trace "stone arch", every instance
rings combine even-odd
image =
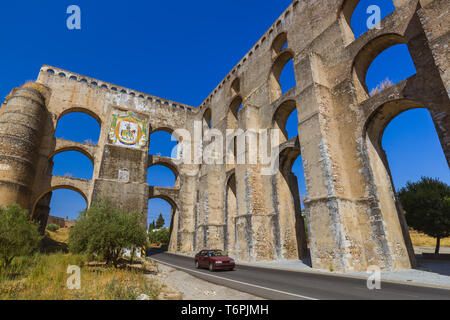
[[[171,207],[171,220],[169,230],[170,235],[169,238],[169,247],[171,252],[177,252],[178,236],[179,222],[180,218],[179,213],[179,209],[177,203],[170,197],[166,195],[151,195],[148,200],[157,199],[161,199],[167,202]]]
[[[273,57],[275,58],[282,52],[284,47],[288,42],[287,33],[285,32],[283,32],[278,35],[277,36],[272,43]]]
[[[161,158],[160,158],[155,161],[150,163],[149,164],[148,169],[155,166],[162,166],[170,170],[173,174],[175,179],[174,188],[180,188],[180,180],[178,167],[172,161]]]
[[[229,109],[229,110],[233,116],[237,119],[238,119],[238,113],[242,104],[243,100],[241,96],[239,95],[235,97],[230,104]]]
[[[90,207],[89,206],[89,201],[87,196],[87,192],[80,189],[74,186],[67,184],[52,186],[39,194],[32,204],[31,213],[31,217],[34,221],[38,221],[40,225],[40,230],[43,234],[45,227],[50,210],[49,206],[51,199],[51,193],[56,190],[63,189],[67,189],[76,192],[82,196],[86,203],[86,208]]]
[[[275,214],[273,223],[274,227],[274,235],[276,247],[276,253],[279,258],[288,259],[302,259],[307,257],[307,242],[305,228],[305,223],[302,214],[300,197],[297,177],[292,171],[294,163],[301,154],[298,138],[294,140],[280,149],[279,158],[279,169],[278,173],[272,176],[272,183],[276,196],[274,200],[274,206]]]
[[[170,127],[164,126],[160,126],[162,127],[151,128],[150,135],[156,132],[161,131],[166,132],[172,135],[174,131],[174,129]]]
[[[396,117],[402,113],[409,110],[419,108],[424,108],[429,111],[432,110],[418,101],[407,99],[398,99],[383,103],[373,110],[364,123],[361,142],[364,156],[367,160],[365,166],[364,174],[366,179],[370,179],[377,186],[376,190],[369,190],[368,197],[372,197],[379,200],[380,208],[383,213],[384,229],[391,241],[397,243],[405,243],[409,258],[409,263],[414,266],[416,263],[413,249],[405,217],[400,203],[396,195],[395,189],[386,154],[382,146],[382,138],[387,125]]]
[[[65,152],[72,151],[78,152],[82,154],[88,158],[91,162],[94,167],[95,159],[93,154],[92,154],[86,149],[81,146],[66,146],[68,147],[63,147],[54,151],[53,154],[52,152],[48,158],[49,163],[52,160],[55,155]]]
[[[148,148],[148,152],[151,157],[172,158],[170,157],[176,158],[174,151],[178,152],[178,150],[182,137],[176,134],[176,130],[170,127],[166,126],[160,126],[162,127],[150,128]],[[158,137],[162,140],[155,140],[158,141],[164,141],[167,145],[173,147],[169,154],[168,149],[165,149],[164,145],[161,150],[159,147],[155,149],[154,141],[155,137],[154,135],[152,139],[152,135],[157,134],[157,135],[162,133],[170,135],[170,137],[166,135]],[[165,156],[160,155],[164,152]],[[157,142],[160,144],[162,142]],[[151,164],[149,161],[149,165]]]
[[[99,116],[93,111],[89,109],[81,107],[71,107],[73,108],[69,108],[59,113],[57,117],[57,124],[61,118],[66,115],[70,113],[78,112],[80,113],[84,113],[90,116],[96,120],[101,128],[102,124],[102,120],[100,116]]]
[[[280,138],[280,143],[284,142],[284,141],[288,140],[288,134],[286,129],[286,125],[290,115],[296,110],[296,102],[293,100],[286,100],[279,105],[275,110],[272,117],[272,128],[280,130],[284,135]]]
[[[366,82],[366,77],[368,69],[376,57],[385,50],[395,45],[408,43],[402,35],[392,33],[382,35],[373,39],[363,46],[356,55],[353,60],[352,67],[352,76],[357,92],[358,100],[361,102],[369,97],[369,91]]]
[[[288,62],[294,59],[294,54],[291,50],[287,49],[279,54],[272,66],[271,71],[269,77],[269,83],[271,103],[275,101],[281,97],[283,93],[282,88],[280,81],[281,75],[285,67]]]
[[[48,161],[47,174],[52,175],[52,172],[54,168],[54,160],[53,160],[56,155],[61,154],[68,152],[75,152],[82,155],[90,161],[92,165],[92,170],[89,171],[89,174],[90,178],[86,178],[76,177],[73,178],[87,180],[92,180],[94,174],[95,166],[95,162],[93,157],[85,150],[81,148],[75,146],[71,146],[71,147],[62,148],[55,151],[52,155],[48,157]],[[72,169],[66,166],[66,165],[65,161],[63,161],[64,168],[66,168],[67,167],[67,171],[68,170]],[[75,166],[78,170],[81,166]],[[83,166],[84,169],[86,166],[86,162]],[[68,156],[73,159],[73,155]],[[69,160],[72,161],[74,160]]]
[[[211,108],[207,108],[204,112],[202,117],[203,129],[208,129],[212,127],[212,113]]]
[[[239,94],[240,92],[240,78],[236,77],[238,78],[234,79],[230,86],[231,94],[233,97]]]
[[[384,131],[390,122],[399,115],[404,112],[412,109],[419,108],[424,108],[430,111],[428,107],[421,103],[417,101],[403,98],[404,99],[398,99],[385,102],[381,104],[373,110],[371,114],[367,118],[363,127],[363,136],[366,136],[371,139],[371,140],[377,148],[381,150],[381,144]]]

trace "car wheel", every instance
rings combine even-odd
[[[199,266],[199,262],[197,261],[195,261],[195,266],[198,270],[200,267]]]
[[[210,272],[214,271],[214,268],[212,263],[210,263],[209,266],[209,271],[212,271]]]
[[[230,268],[229,271],[234,271],[235,269],[234,268]]]

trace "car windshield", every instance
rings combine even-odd
[[[225,257],[228,255],[225,252],[221,251],[211,251],[210,254],[210,256],[215,257]]]

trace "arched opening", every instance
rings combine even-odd
[[[381,21],[389,15],[395,10],[395,6],[391,0],[344,0],[341,10],[341,23],[346,41],[350,42],[356,39],[369,30],[369,26],[372,27],[376,24],[378,20]]]
[[[177,207],[174,201],[168,197],[160,196],[150,197],[148,204],[147,226],[150,233],[150,226],[153,222],[156,225],[159,217],[162,216],[164,223],[162,228],[168,228],[169,233],[169,237],[167,245],[162,248],[164,249],[168,249],[173,252],[178,250],[177,249],[178,242],[177,244],[178,221],[179,217]]]
[[[275,39],[272,44],[273,56],[275,58],[284,50],[286,49],[288,44],[287,33],[280,33]]]
[[[59,117],[54,137],[72,141],[93,145],[97,145],[100,135],[101,123],[100,119],[93,113],[89,111],[85,111],[84,109],[71,109],[63,112]]]
[[[93,160],[81,152],[77,151],[65,151],[54,154],[49,160],[49,171],[51,170],[51,175],[63,176],[71,178],[76,178],[88,180],[92,180],[93,170]]]
[[[378,107],[367,121],[365,129],[365,146],[367,155],[370,161],[370,169],[367,173],[377,187],[375,196],[379,201],[385,227],[392,243],[406,244],[411,264],[415,264],[414,252],[406,220],[400,203],[396,196],[393,201],[392,195],[409,180],[416,182],[418,176],[428,175],[439,178],[443,181],[450,182],[448,167],[431,117],[425,106],[418,102],[404,99],[388,102]]]
[[[175,167],[169,165],[161,162],[162,163],[156,163],[149,167],[147,177],[147,184],[151,186],[169,188],[174,188],[179,187],[178,182],[179,184],[178,177],[178,173]]]
[[[289,51],[285,50],[278,56],[273,65],[271,72],[269,81],[271,98],[271,102],[273,102],[280,98],[280,97],[294,87],[295,87],[296,83],[294,67],[293,62],[293,54]]]
[[[88,208],[88,203],[87,196],[82,191],[70,186],[56,186],[46,191],[39,196],[35,202],[32,209],[32,216],[33,220],[39,222],[41,233],[44,233],[46,226],[52,223],[56,224],[62,228],[69,228],[74,225],[75,221],[78,217],[80,212]]]
[[[278,173],[274,177],[275,181],[274,185],[277,192],[277,201],[275,204],[277,216],[273,218],[278,220],[274,223],[277,229],[274,235],[279,238],[275,241],[278,245],[277,254],[279,258],[288,259],[303,259],[308,256],[307,247],[307,240],[305,224],[305,219],[306,215],[302,201],[306,198],[306,191],[300,149],[298,145],[294,145],[281,150],[279,161],[280,161]],[[299,193],[302,189],[302,195]]]
[[[298,117],[297,113],[296,104],[294,100],[289,100],[282,103],[277,109],[274,114],[273,119],[273,129],[279,129],[282,133],[280,137],[280,144],[298,135]]]
[[[279,171],[273,177],[273,185],[276,190],[277,197],[274,203],[276,214],[274,218],[275,237],[277,246],[276,250],[278,258],[289,259],[307,258],[307,240],[305,226],[305,214],[303,202],[306,197],[306,187],[298,135],[298,120],[296,104],[294,100],[288,100],[281,104],[274,113],[273,120],[273,128],[279,129],[282,133],[280,140]]]
[[[232,256],[236,256],[236,236],[235,219],[238,215],[237,198],[237,194],[236,177],[233,172],[228,179],[226,187],[225,210],[225,244],[224,249]]]
[[[353,79],[356,89],[356,93],[359,101],[361,102],[369,98],[370,93],[366,79],[367,79],[374,90],[380,84],[378,91],[387,87],[381,82],[390,76],[397,82],[401,81],[416,73],[412,59],[406,46],[406,41],[402,36],[395,34],[387,34],[372,40],[359,51],[354,60],[353,67]],[[392,67],[393,72],[387,71]],[[397,62],[402,59],[404,62]],[[398,64],[399,68],[394,65]],[[392,79],[392,84],[395,84]],[[373,94],[378,93],[374,91]]]
[[[397,191],[401,188],[405,186],[408,181],[416,182],[420,180],[422,176],[437,178],[450,185],[450,171],[429,111],[423,107],[403,112],[390,121],[383,133],[381,143],[386,155],[395,188]],[[414,161],[405,161],[405,159],[414,159]]]
[[[412,59],[406,44],[398,44],[390,47],[379,54],[372,62],[368,68],[365,81],[370,94],[372,96],[403,80],[417,73]]]
[[[150,136],[149,155],[171,158],[177,158],[177,150],[178,142],[172,133],[173,131],[169,129],[163,129],[157,129],[152,132]]]
[[[212,127],[212,113],[210,108],[209,108],[204,112],[202,120],[203,122],[203,129],[205,133],[206,131],[206,130]]]
[[[238,118],[238,114],[242,107],[242,99],[239,95],[232,100],[232,101],[229,107],[229,119],[228,128],[232,129],[236,129],[238,126],[238,122],[237,124]]]
[[[231,92],[231,96],[235,96],[239,94],[240,94],[240,79],[238,78],[236,78],[232,83],[230,87]]]

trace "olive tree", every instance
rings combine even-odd
[[[88,209],[80,213],[79,219],[69,234],[69,251],[76,253],[85,253],[89,255],[96,255],[104,258],[108,264],[113,264],[116,268],[125,248],[132,248],[141,247],[146,244],[146,231],[143,214],[138,212],[128,212],[119,208],[112,206],[106,198],[95,203]]]
[[[41,240],[38,224],[31,221],[27,210],[23,210],[19,205],[12,205],[5,208],[0,207],[0,258],[1,268],[6,269],[11,263],[15,257],[29,255],[38,247]]]

